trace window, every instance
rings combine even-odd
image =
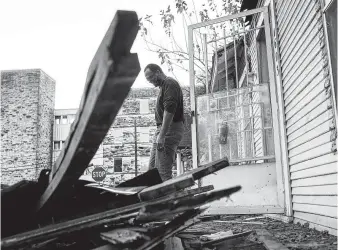
[[[67,116],[62,116],[61,124],[67,124]]]
[[[264,29],[261,29],[257,37],[257,48],[258,72],[258,76],[259,84],[266,83],[270,82],[269,81],[268,65],[267,58],[266,42],[265,33]]]
[[[122,158],[114,158],[114,170],[115,174],[117,172],[122,172]]]
[[[55,124],[60,124],[61,118],[61,116],[55,116]]]
[[[54,150],[61,150],[61,145],[60,141],[54,141]]]
[[[337,0],[334,0],[330,2],[325,11],[325,15],[327,30],[327,36],[330,53],[330,59],[332,67],[333,81],[333,86],[334,96],[337,97]],[[337,107],[337,99],[336,101],[336,109]]]

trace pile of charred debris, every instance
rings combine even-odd
[[[131,54],[130,50],[139,29],[138,17],[135,12],[118,11],[101,43],[89,68],[84,91],[78,112],[71,128],[70,133],[60,154],[52,169],[42,170],[37,181],[22,181],[12,186],[3,188],[1,194],[1,249],[151,249],[160,246],[164,240],[197,223],[206,218],[200,216],[205,210],[204,205],[232,194],[240,190],[240,186],[214,191],[212,186],[196,187],[196,181],[229,165],[226,159],[199,167],[173,179],[162,182],[158,170],[154,169],[114,187],[95,187],[87,181],[80,178],[92,159],[107,133],[129,92],[132,85],[140,71],[140,67],[137,54]]]
[[[83,180],[76,181],[71,189],[49,204],[49,209],[36,210],[36,205],[44,188],[43,182],[35,182],[23,181],[2,190],[2,237],[1,245],[2,249],[139,249],[153,249],[159,245],[166,239],[197,223],[204,221],[207,217],[199,215],[206,209],[202,206],[217,199],[229,196],[241,189],[238,186],[222,190],[212,191],[212,186],[189,188],[194,185],[196,180],[227,166],[229,162],[225,160],[204,166],[183,175],[162,183],[159,173],[154,169],[114,187],[103,189],[87,186],[88,182]]]

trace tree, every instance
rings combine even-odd
[[[240,0],[200,0],[197,6],[194,0],[173,0],[173,4],[168,6],[165,10],[160,10],[159,14],[155,16],[151,15],[147,15],[140,18],[140,31],[148,50],[157,53],[162,62],[175,77],[178,71],[188,72],[188,60],[189,62],[187,29],[188,25],[205,21],[227,15],[237,13],[240,7]],[[219,47],[216,42],[213,50],[208,50],[208,67],[206,67],[204,54],[205,52],[204,33],[208,40],[215,39],[223,36],[223,29],[227,32],[231,32],[243,24],[242,20],[240,23],[223,23],[207,27],[203,30],[196,31],[194,38],[194,55],[195,75],[198,83],[205,83],[205,74],[207,70],[209,75],[211,73],[210,62],[214,53]],[[164,37],[167,39],[164,45],[158,38],[157,32],[159,28],[164,32]],[[156,29],[156,36],[151,32]]]

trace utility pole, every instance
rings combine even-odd
[[[138,173],[137,168],[137,136],[136,117],[134,117],[134,135],[135,151],[135,176],[139,175],[138,174],[137,171]]]

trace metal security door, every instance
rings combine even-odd
[[[189,26],[189,62],[191,94],[193,161],[194,169],[199,165],[227,157],[234,166],[219,173],[218,177],[214,176],[203,180],[204,184],[215,184],[216,188],[223,187],[232,181],[240,181],[240,177],[248,180],[241,185],[246,185],[232,207],[237,207],[233,211],[246,213],[250,212],[283,213],[284,209],[284,202],[278,116],[276,91],[270,33],[268,8],[264,7],[196,24]],[[231,213],[231,208],[222,201],[213,210],[219,212],[227,207],[227,213]],[[222,177],[233,176],[224,183]],[[253,195],[247,196],[251,191]]]

